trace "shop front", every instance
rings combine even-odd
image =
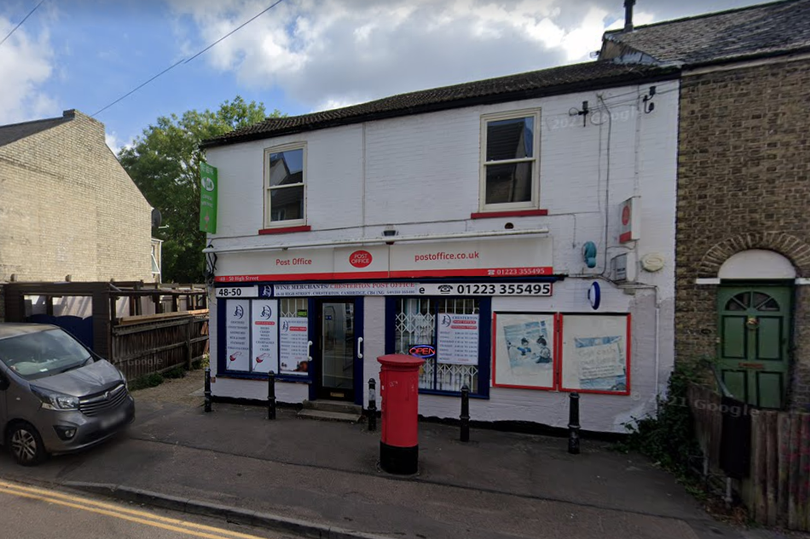
[[[537,236],[372,246],[326,247],[220,254],[221,266],[215,284],[216,358],[214,396],[263,400],[268,371],[276,372],[277,399],[286,403],[337,399],[365,407],[368,378],[379,378],[378,356],[397,352],[426,360],[419,374],[420,414],[456,418],[461,388],[468,386],[477,420],[528,421],[563,426],[568,392],[594,393],[594,409],[603,416],[593,430],[617,430],[616,418],[638,409],[639,395],[631,400],[631,311],[655,306],[607,289],[599,312],[588,306],[586,283],[553,273],[551,238]],[[641,377],[647,379],[644,400],[654,400],[651,364]]]

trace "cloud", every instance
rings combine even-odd
[[[105,143],[116,156],[120,153],[121,150],[132,147],[134,137],[128,138],[129,142],[125,142],[125,139],[119,138],[116,132],[105,132]]]
[[[280,87],[286,94],[309,108],[358,102],[393,94],[558,65],[573,58],[587,58],[587,53],[598,45],[600,30],[596,31],[595,45],[584,46],[575,33],[578,28],[562,28],[554,20],[560,13],[560,0],[530,0],[518,2],[501,2],[474,0],[389,0],[384,3],[373,0],[301,0],[297,2],[284,2],[217,45],[203,57],[215,70],[234,72],[239,83],[254,88]],[[178,20],[189,22],[196,30],[194,49],[199,50],[267,7],[266,1],[249,0],[209,1],[174,0],[170,3]],[[178,32],[178,40],[187,47],[190,32]]]
[[[53,59],[54,55],[50,42],[49,32],[45,29],[35,37],[30,35],[23,26],[7,39],[0,49],[0,78],[3,88],[0,92],[0,124],[15,123],[43,117],[59,111],[56,101],[41,90],[42,85],[50,78],[53,72]],[[17,23],[0,16],[0,36],[6,36]]]
[[[623,26],[624,9],[620,0],[385,0],[286,0],[210,50],[200,59],[219,72],[233,72],[240,85],[256,89],[281,89],[286,96],[311,109],[356,103],[393,94],[533,70],[590,59],[590,54],[600,48],[603,31]],[[190,53],[201,49],[267,8],[267,0],[169,0],[176,21],[178,46]],[[676,5],[668,0],[646,0],[637,7],[634,19],[636,25],[728,7],[739,0],[713,0],[710,7],[698,0],[683,0]]]

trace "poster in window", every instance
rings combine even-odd
[[[555,389],[555,315],[542,313],[496,313],[494,317],[495,324],[493,370],[495,387],[506,387],[526,389]]]
[[[227,300],[226,305],[226,370],[248,371],[250,366],[250,300]]]
[[[282,374],[307,376],[308,371],[308,319],[305,317],[282,317],[280,320],[280,363],[279,370]]]
[[[278,372],[278,315],[277,300],[253,300],[251,318],[252,324],[252,372],[265,373],[271,371]]]
[[[629,357],[630,318],[626,313],[612,315],[562,315],[562,353],[561,357],[562,389],[572,391],[606,393],[628,395],[630,390]]]
[[[437,363],[464,365],[478,365],[479,347],[479,314],[459,314],[445,313],[438,315],[439,319],[437,338]]]

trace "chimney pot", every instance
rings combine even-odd
[[[625,22],[624,31],[625,33],[633,31],[633,8],[637,0],[624,0],[625,14]]]

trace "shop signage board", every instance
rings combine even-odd
[[[297,375],[306,376],[308,371],[308,317],[283,317],[279,319],[280,327],[280,355],[279,372],[288,375]]]
[[[250,364],[250,301],[246,300],[229,300],[226,306],[226,359],[227,369],[247,371]]]
[[[619,206],[620,218],[620,232],[619,239],[621,243],[640,240],[640,197],[635,196],[626,200]]]
[[[438,363],[465,365],[478,365],[478,356],[479,316],[475,314],[456,314],[446,313],[438,315],[439,321],[438,325],[436,355]]]
[[[522,296],[541,297],[552,296],[553,286],[550,282],[536,283],[383,283],[327,283],[305,284],[273,284],[273,293],[275,297],[324,297],[347,296],[400,296],[404,295],[427,296]]]
[[[390,247],[390,273],[393,278],[404,277],[413,278],[426,276],[439,277],[463,276],[470,277],[518,277],[552,275],[552,244],[550,238],[494,238],[475,240],[428,243],[420,242],[395,244]]]
[[[419,285],[415,283],[384,283],[336,283],[314,284],[283,284],[273,285],[275,297],[315,297],[320,296],[324,297],[345,296],[382,296],[419,295]]]
[[[278,300],[255,300],[251,302],[252,340],[252,371],[266,373],[277,368],[278,360]]]
[[[217,230],[217,206],[218,180],[217,169],[204,162],[200,163],[200,214],[199,229],[205,233],[215,234]]]
[[[526,277],[552,275],[552,242],[549,237],[536,238],[496,238],[449,242],[406,242],[389,245],[360,246],[356,248],[325,248],[276,250],[244,257],[228,257],[221,260],[217,283],[273,281],[362,279],[386,279],[432,277]]]
[[[485,283],[424,283],[417,285],[419,295],[442,296],[536,296],[552,296],[553,286],[551,282],[533,283]]]

